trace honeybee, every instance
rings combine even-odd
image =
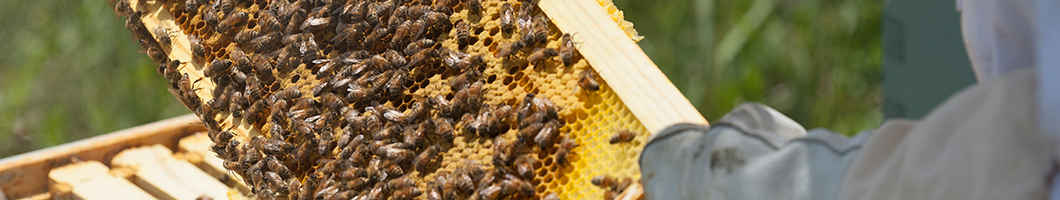
[[[192,57],[193,61],[193,62],[200,63],[204,62],[205,57],[206,53],[206,50],[201,43],[201,41],[198,36],[193,35],[189,35],[189,40],[191,44]]]
[[[388,9],[389,4],[382,2],[375,2],[377,3],[372,3],[367,6],[367,10],[365,18],[369,23],[374,24],[378,24],[380,19],[384,17],[385,13]]]
[[[626,190],[633,182],[632,178],[626,177],[627,178],[622,178],[616,185],[615,183],[615,188],[612,188],[613,191],[620,193]]]
[[[590,70],[583,70],[579,75],[579,86],[584,89],[588,91],[593,92],[597,91],[600,89],[600,85],[595,76],[596,74]]]
[[[168,56],[161,50],[157,48],[152,48],[147,50],[147,54],[153,60],[157,63],[164,63],[169,61]]]
[[[501,193],[501,186],[498,184],[493,184],[487,187],[486,187],[478,192],[479,197],[483,199],[500,199]]]
[[[475,115],[471,113],[465,113],[461,118],[459,124],[465,133],[473,133],[478,134],[477,132],[480,128],[482,126],[480,122],[476,119]]]
[[[548,34],[550,31],[549,22],[548,18],[540,14],[534,16],[532,22],[533,24],[532,35],[529,35],[533,38],[524,38],[524,40],[528,40],[528,43],[532,44],[543,43],[547,41]]]
[[[502,165],[506,166],[516,157],[513,155],[518,148],[515,141],[508,141],[502,138],[497,138],[494,140],[493,151],[493,161],[495,165]]]
[[[159,24],[154,30],[156,37],[155,37],[158,42],[159,43],[163,46],[170,46],[172,42],[170,31],[164,24]]]
[[[501,7],[501,17],[500,15],[501,30],[505,33],[511,33],[513,30],[513,18],[514,18],[513,14],[514,12],[512,6],[508,3],[504,3]]]
[[[558,114],[556,110],[556,107],[552,101],[546,98],[535,98],[531,101],[534,107],[536,112],[542,112],[548,115],[546,116],[554,119],[558,118]]]
[[[556,49],[550,48],[536,48],[528,57],[528,61],[534,65],[536,66],[540,65],[540,63],[547,60],[559,55],[559,53]]]
[[[502,47],[498,49],[497,53],[495,55],[496,58],[507,58],[512,55],[516,52],[520,50],[524,47],[525,47],[526,43],[522,41],[517,41],[510,43],[502,46]]]
[[[290,158],[296,162],[296,163],[304,161],[308,159],[308,156],[311,150],[311,146],[310,148],[308,141],[307,143],[303,143],[299,145],[291,155],[290,153]]]
[[[205,76],[210,77],[216,77],[220,76],[222,72],[229,70],[232,64],[233,63],[229,60],[221,59],[215,59],[207,68],[204,73]]]
[[[275,16],[274,12],[270,10],[259,10],[257,14],[258,16],[257,22],[260,27],[262,31],[271,32],[282,31],[282,26],[279,20]]]
[[[331,17],[311,16],[310,15],[299,27],[299,29],[306,32],[312,32],[320,30],[326,27],[331,21]]]
[[[367,64],[367,65],[379,70],[386,69],[390,69],[391,67],[391,63],[384,57],[380,55],[374,55],[364,60],[363,59],[363,63]]]
[[[610,143],[613,144],[619,143],[628,142],[632,141],[635,137],[636,133],[631,131],[625,130],[620,130],[615,133],[610,139]]]
[[[463,73],[455,77],[450,80],[450,86],[452,91],[460,91],[464,89],[469,87],[473,82],[478,80],[481,75],[481,72],[477,70],[468,70]]]
[[[415,187],[406,187],[406,188],[398,190],[392,193],[391,198],[391,199],[396,200],[407,200],[412,199],[421,195],[422,195],[422,191]]]
[[[387,182],[386,183],[384,187],[385,190],[394,191],[408,187],[414,187],[415,183],[411,176],[402,176],[401,177],[394,179],[391,180]],[[396,166],[398,165],[394,165],[392,166]]]
[[[359,177],[350,180],[346,182],[346,185],[349,189],[354,190],[361,190],[368,186],[370,183],[370,179],[367,177]]]
[[[286,184],[281,177],[276,173],[271,171],[267,171],[264,173],[264,177],[272,187],[271,189],[281,194],[286,194],[288,193]]]
[[[460,48],[462,48],[468,44],[470,35],[470,26],[467,22],[463,21],[459,21],[455,26],[456,32],[456,39]]]
[[[606,175],[597,175],[592,178],[591,181],[592,184],[601,187],[610,188],[615,186],[617,182],[617,179],[613,177]]]
[[[132,13],[133,11],[130,5],[130,4],[129,0],[118,0],[115,5],[114,12],[118,15],[122,17],[129,17]]]
[[[388,165],[386,168],[386,172],[389,176],[400,177],[404,175],[405,174],[403,169],[401,166],[394,163],[390,163],[388,160]],[[402,178],[397,178],[400,179]]]
[[[425,173],[425,168],[429,165],[431,161],[439,152],[443,151],[439,145],[435,144],[425,150],[413,159],[414,168],[422,173]]]
[[[371,47],[377,42],[389,33],[388,29],[385,27],[377,27],[367,36],[365,38],[363,42],[363,47],[365,48],[369,48]]]
[[[242,11],[238,11],[238,12],[225,16],[223,20],[221,20],[218,24],[216,29],[218,33],[226,33],[230,31],[235,27],[245,22],[249,19],[249,14]]]
[[[443,56],[443,63],[453,69],[461,70],[467,66],[463,63],[465,58],[470,57],[470,55],[466,53],[458,51],[454,51],[446,48],[443,48],[442,52]]]
[[[387,145],[382,148],[386,151],[382,154],[384,155],[393,162],[400,163],[414,156],[415,156],[414,153],[409,150],[400,148],[392,147],[387,148]]]
[[[251,94],[252,98],[254,95],[252,94],[259,91],[248,88],[257,86],[251,86],[247,83],[246,85],[248,76],[244,73],[236,68],[232,68],[227,71],[227,76],[213,78],[213,80],[219,80],[216,82],[220,83],[225,82],[222,84],[227,84],[227,81],[234,81],[236,84],[241,85],[248,86],[246,92],[247,94]]]
[[[398,111],[391,109],[386,109],[382,114],[384,118],[388,120],[396,123],[403,124],[407,122],[407,118],[405,114],[399,111]]]
[[[173,60],[163,65],[159,70],[161,75],[164,75],[169,81],[179,80],[180,76],[180,73],[178,69],[177,69],[181,63],[181,61],[179,60]]]
[[[422,38],[423,32],[424,34],[429,27],[429,26],[425,20],[421,19],[419,19],[412,21],[413,22],[409,25],[410,35],[411,33],[413,39],[418,39]]]
[[[440,118],[435,118],[434,123],[435,123],[436,131],[445,141],[452,142],[455,138],[451,119],[439,117]]]
[[[204,21],[210,26],[214,26],[218,24],[222,13],[212,6],[205,6],[202,8],[203,12],[201,18]]]
[[[235,35],[234,40],[236,43],[241,44],[246,44],[251,40],[257,37],[262,35],[262,32],[259,31],[255,29],[245,29],[241,31],[240,31]]]
[[[604,194],[604,199],[606,200],[610,200],[617,199],[620,194],[619,192],[615,191],[606,191]]]
[[[512,122],[513,118],[511,117],[513,113],[513,108],[509,105],[503,105],[493,110],[492,117],[486,119],[486,125],[490,131],[495,132],[500,132],[504,127]]]
[[[469,8],[471,12],[478,12],[482,9],[480,0],[468,0],[467,4],[468,10]]]
[[[397,7],[393,10],[393,11],[388,19],[388,23],[387,24],[389,29],[395,29],[400,23],[405,22],[406,14],[408,11],[409,7],[405,5],[401,5]]]
[[[233,63],[236,68],[235,68],[238,73],[247,73],[252,72],[253,64],[248,56],[239,48],[234,48],[229,54],[230,59]],[[246,80],[246,75],[244,74],[242,79]],[[238,80],[237,80],[237,82],[243,82]]]
[[[412,56],[407,65],[404,66],[404,68],[409,68],[418,64],[420,64],[420,62],[427,62],[424,60],[429,60],[430,58],[434,58],[438,56],[437,51],[433,49],[426,48],[421,50]]]
[[[387,50],[383,55],[392,65],[397,66],[404,66],[408,61],[404,58],[406,57],[397,51],[393,50]]]
[[[414,101],[413,103],[412,101],[412,106],[410,106],[407,114],[406,115],[409,119],[411,121],[416,121],[422,116],[427,113],[429,106],[430,101]]]
[[[126,20],[125,27],[132,32],[133,37],[136,39],[147,39],[151,38],[150,34],[142,22],[141,19],[144,13],[140,11],[134,11]]]
[[[540,132],[540,130],[544,127],[544,123],[530,123],[529,126],[525,126],[521,127],[517,133],[517,138],[521,141],[528,141],[532,140],[535,135]]]
[[[572,59],[574,52],[575,47],[573,43],[571,34],[565,33],[562,37],[559,49],[560,56],[565,66],[570,66],[572,63]]]
[[[267,105],[263,102],[265,101],[257,100],[259,101],[254,101],[244,114],[244,116],[248,123],[255,124],[257,124],[260,118],[261,113],[264,108],[265,110]]]
[[[327,184],[327,186],[322,189],[318,190],[314,195],[314,199],[333,199],[334,196],[338,194],[338,185],[332,184]],[[333,180],[329,180],[328,182],[333,182]]]
[[[478,81],[471,84],[467,89],[468,95],[466,100],[466,104],[467,108],[474,109],[478,109],[482,103],[483,96],[482,95],[482,90],[484,86],[483,81]]]
[[[542,150],[546,149],[552,145],[552,141],[556,131],[558,131],[559,127],[558,123],[554,120],[550,120],[542,126],[542,127],[536,135],[534,140],[539,146]]]
[[[461,190],[467,194],[471,194],[474,193],[475,186],[474,185],[474,181],[471,176],[467,171],[466,168],[468,168],[466,164],[465,167],[459,169],[457,173],[450,174],[453,176],[449,181],[452,182],[455,189]]]
[[[514,161],[514,165],[516,173],[526,179],[532,179],[534,176],[534,165],[538,162],[528,155],[522,155]]]
[[[282,33],[285,34],[289,34],[296,33],[300,31],[301,24],[305,22],[308,14],[310,14],[306,10],[299,7],[295,7],[297,2],[304,2],[302,1],[298,1],[288,5],[295,8],[291,8],[287,9],[290,10],[288,14],[284,14],[284,11],[278,11],[278,16],[291,16],[286,20],[287,22],[285,28]]]
[[[557,163],[561,165],[565,165],[569,163],[568,158],[571,150],[579,146],[574,140],[564,136],[561,140],[560,144],[555,157]]]
[[[289,87],[284,89],[276,93],[275,96],[281,99],[290,100],[303,96],[302,92],[296,87],[298,86],[291,86]]]
[[[415,54],[419,52],[424,48],[428,48],[434,46],[435,42],[434,40],[426,38],[425,38],[413,42],[407,45],[407,46],[404,51],[407,54],[412,55],[410,54]]]
[[[410,79],[405,75],[408,75],[406,71],[402,69],[398,69],[390,79],[386,85],[388,94],[389,94],[390,100],[395,101],[399,101],[405,94],[405,83]]]
[[[422,122],[418,124],[409,125],[404,128],[404,132],[403,134],[404,138],[403,143],[409,145],[414,148],[417,148],[424,144],[425,134],[428,130],[425,128],[424,124],[430,124],[426,122]]]
[[[441,200],[443,199],[442,192],[439,191],[442,190],[438,188],[440,187],[433,187],[429,186],[428,192],[426,194],[426,199],[431,200]]]
[[[325,93],[321,96],[321,100],[323,104],[329,108],[337,110],[346,104],[345,103],[340,97],[333,93]]]
[[[523,197],[533,197],[535,192],[536,192],[532,185],[526,181],[517,177],[507,174],[504,186],[508,187],[506,191],[510,191],[514,190],[518,194]]]
[[[429,11],[424,14],[422,18],[427,26],[428,27],[446,27],[451,25],[451,21],[449,19],[449,15],[439,12]]]

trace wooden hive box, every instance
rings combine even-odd
[[[15,199],[194,199],[201,196],[217,199],[243,199],[249,191],[246,187],[237,182],[215,163],[220,161],[206,150],[210,143],[197,117],[193,115],[185,115],[61,145],[2,159],[0,163],[0,198]]]

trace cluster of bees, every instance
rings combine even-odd
[[[126,25],[145,53],[159,63],[158,72],[169,80],[170,91],[203,121],[213,142],[211,150],[224,160],[224,167],[242,178],[259,198],[322,199],[477,199],[534,198],[540,193],[533,182],[540,152],[551,154],[559,165],[569,165],[571,150],[580,145],[559,129],[566,124],[557,113],[561,109],[546,97],[528,93],[513,105],[484,103],[486,56],[502,59],[520,59],[535,65],[556,59],[568,66],[574,62],[574,43],[570,34],[562,34],[559,48],[545,48],[550,32],[548,19],[529,1],[500,4],[500,30],[518,39],[500,45],[493,55],[476,55],[464,50],[472,41],[472,24],[465,21],[452,22],[451,15],[464,9],[473,14],[485,11],[481,0],[320,0],[178,0],[162,3],[173,13],[188,16],[194,23],[179,22],[180,26],[202,26],[198,28],[181,27],[189,37],[192,60],[170,60],[165,51],[173,44],[172,29],[161,24],[150,32],[140,19],[145,13],[131,9],[129,0],[117,0],[114,13],[127,18]],[[492,140],[491,159],[483,162],[471,159],[459,160],[455,170],[441,170],[442,155],[458,140]],[[448,77],[449,95],[421,96],[408,92],[416,77],[430,77],[439,74]],[[226,114],[251,125],[262,134],[242,140],[232,130],[236,125],[220,123],[216,117]],[[579,74],[579,86],[590,93],[601,87],[590,69]],[[177,68],[188,63],[200,64],[205,78],[193,80]],[[195,86],[207,80],[215,84],[210,100],[200,100]],[[621,130],[611,138],[611,144],[631,141],[636,134]],[[459,48],[451,49],[440,45],[442,40],[456,40]],[[541,194],[542,199],[558,199],[556,194]],[[298,84],[300,80],[312,80],[313,84]],[[514,137],[504,137],[507,132],[514,132]],[[430,173],[433,181],[423,180]]]

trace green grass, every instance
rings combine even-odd
[[[820,0],[783,1],[777,0],[735,1],[677,0],[643,1],[639,0],[616,0],[616,4],[646,39],[638,43],[708,120],[715,120],[740,102],[757,101],[772,106],[809,128],[822,127],[849,134],[877,126],[882,118],[879,108],[881,100],[881,71],[880,22],[883,0],[824,1]],[[136,51],[138,47],[105,0],[58,1],[0,0],[0,64],[0,158],[85,138],[191,112],[182,106],[166,91],[163,78],[155,73],[148,57]]]

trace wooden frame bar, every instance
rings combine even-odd
[[[78,161],[99,161],[107,165],[116,153],[131,147],[159,144],[171,149],[176,149],[178,140],[193,133],[205,131],[204,127],[195,124],[200,123],[198,117],[192,114],[188,114],[107,134],[6,158],[0,160],[0,189],[9,198],[15,199],[48,192],[48,172],[54,168],[62,166]]]
[[[542,10],[561,31],[567,33],[575,33],[574,41],[579,42],[576,46],[579,52],[611,87],[612,89],[638,119],[650,132],[655,133],[671,125],[679,123],[708,124],[708,122],[666,77],[641,49],[617,24],[596,0],[541,0],[539,6]]]

